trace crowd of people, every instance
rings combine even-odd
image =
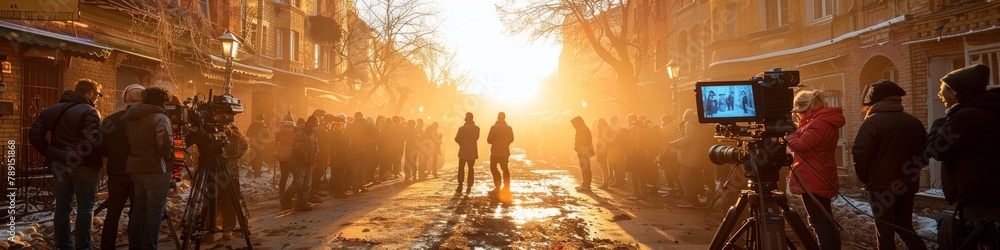
[[[909,249],[927,249],[920,237],[913,232],[911,220],[920,171],[932,158],[942,162],[942,185],[947,202],[957,204],[956,215],[941,221],[940,245],[997,244],[984,238],[999,235],[1000,201],[991,195],[1000,189],[1000,168],[993,168],[992,153],[1000,151],[1000,90],[987,90],[991,70],[985,65],[974,65],[951,72],[942,79],[939,96],[948,109],[945,117],[933,121],[928,132],[920,121],[903,110],[904,89],[887,79],[867,86],[863,94],[864,120],[852,146],[855,172],[870,195],[879,249],[894,249],[894,235],[899,235]],[[124,89],[121,99],[128,107],[102,119],[94,104],[102,97],[101,85],[91,80],[80,80],[73,91],[65,91],[59,103],[43,110],[28,134],[33,148],[44,155],[55,179],[55,212],[53,222],[57,248],[92,249],[90,230],[101,171],[106,159],[108,182],[108,211],[102,231],[102,249],[115,249],[120,214],[131,200],[128,234],[130,248],[155,249],[171,182],[175,135],[164,105],[173,98],[165,89],[134,84]],[[325,196],[340,198],[367,192],[369,187],[391,180],[416,181],[439,176],[443,160],[441,124],[396,117],[335,114],[316,109],[309,117],[295,119],[289,112],[275,129],[268,127],[263,116],[256,116],[245,137],[236,126],[228,126],[225,132],[233,145],[225,148],[231,169],[238,170],[236,159],[248,159],[254,176],[262,176],[268,153],[276,155],[281,209],[308,211]],[[633,114],[596,119],[593,132],[581,116],[569,122],[576,130],[574,148],[583,174],[578,192],[592,192],[591,158],[595,157],[602,176],[600,188],[631,188],[630,200],[660,195],[661,187],[669,190],[667,195],[679,199],[678,207],[701,207],[717,188],[714,167],[705,153],[716,142],[712,125],[698,123],[698,113],[688,108],[679,122],[664,114],[658,124],[645,116]],[[841,240],[832,217],[831,202],[839,193],[839,176],[834,158],[842,126],[846,124],[842,108],[828,106],[823,92],[804,90],[797,93],[792,107],[797,129],[783,138],[794,155],[789,176],[789,192],[802,196],[810,225],[822,249],[840,249]],[[511,179],[508,165],[515,134],[501,111],[485,140],[491,146],[489,158],[494,187],[490,194],[510,191]],[[457,195],[472,192],[480,131],[472,113],[466,113],[464,125],[458,128],[454,140],[458,147]],[[235,212],[223,209],[218,217],[224,230],[236,227]],[[736,108],[731,94],[717,107],[732,110]],[[69,227],[74,198],[76,202],[76,229]],[[988,232],[987,236],[966,237],[971,231]]]

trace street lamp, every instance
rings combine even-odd
[[[421,104],[418,108],[419,112],[423,113],[424,112],[424,108]]]
[[[672,60],[666,64],[666,69],[668,77],[671,81],[670,86],[670,90],[672,105],[673,112],[675,116],[677,112],[676,83],[680,76],[680,67]]]
[[[224,93],[231,94],[232,86],[233,60],[237,56],[240,43],[236,36],[234,34],[227,30],[224,34],[217,38],[222,42],[223,52],[227,58],[226,71],[226,75],[224,89]]]
[[[588,107],[586,106],[588,105],[586,100],[584,100],[581,102],[581,106],[584,108]]]
[[[355,79],[352,86],[355,91],[360,91],[363,83],[360,79]]]

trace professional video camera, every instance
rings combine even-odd
[[[193,174],[191,191],[181,223],[183,242],[182,249],[186,249],[189,242],[194,241],[195,248],[199,248],[201,237],[207,234],[234,231],[243,233],[247,248],[252,249],[249,234],[247,217],[249,214],[239,188],[238,176],[228,167],[231,159],[227,159],[224,148],[231,146],[225,133],[235,120],[235,115],[242,113],[244,109],[240,100],[227,93],[216,97],[210,89],[207,100],[199,99],[198,95],[187,99],[182,103],[178,100],[173,100],[164,106],[174,128],[175,156],[184,155],[188,145],[198,145],[198,167]],[[229,230],[216,230],[215,217],[219,210],[221,206],[233,206],[241,228]],[[186,167],[182,156],[175,159],[175,179],[180,179],[180,171]],[[220,204],[219,195],[227,195],[234,198],[231,204]]]
[[[806,249],[818,249],[818,246],[801,219],[788,205],[783,193],[776,191],[780,168],[791,165],[792,157],[785,151],[786,143],[782,138],[796,129],[790,113],[793,107],[794,90],[799,84],[799,71],[786,71],[776,68],[744,81],[697,82],[695,89],[700,123],[717,123],[715,137],[722,141],[735,142],[736,146],[714,145],[709,149],[709,159],[716,164],[735,164],[743,167],[744,174],[749,180],[749,189],[742,191],[736,204],[730,208],[711,243],[710,249],[726,249],[736,247],[738,239],[744,239],[744,249],[786,249],[788,242],[784,226],[787,221]],[[737,231],[733,232],[739,217],[748,206],[748,218]]]

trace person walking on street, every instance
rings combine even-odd
[[[130,149],[125,126],[128,118],[127,113],[128,108],[142,102],[141,92],[146,88],[141,85],[133,84],[126,87],[123,92],[122,97],[127,109],[117,112],[105,118],[102,123],[104,138],[101,144],[101,150],[107,157],[107,183],[108,197],[104,202],[108,209],[103,223],[101,235],[101,249],[115,249],[120,218],[126,204],[131,198],[134,185],[130,175],[125,172]]]
[[[258,114],[250,125],[247,130],[247,135],[250,140],[249,162],[252,169],[252,175],[255,177],[260,177],[263,173],[262,169],[264,164],[267,149],[267,145],[269,145],[274,138],[270,128],[264,123],[265,118],[263,114]]]
[[[86,249],[92,248],[91,228],[93,214],[103,161],[100,153],[95,150],[79,150],[97,148],[101,142],[100,131],[101,116],[94,104],[102,97],[101,84],[82,78],[75,86],[75,90],[64,92],[58,103],[42,110],[29,131],[29,140],[35,150],[45,156],[44,165],[53,171],[54,180],[55,208],[53,219],[56,248],[61,249],[81,248]],[[70,218],[74,196],[77,204],[75,230],[70,228]],[[71,238],[71,231],[75,231],[75,245]]]
[[[169,190],[172,185],[172,169],[168,164],[174,162],[172,128],[169,117],[163,107],[170,98],[166,90],[158,87],[143,89],[142,96],[143,102],[128,109],[128,120],[126,124],[127,136],[130,147],[130,151],[125,171],[130,174],[134,183],[132,204],[128,228],[130,248],[139,249],[157,249],[159,231],[166,207],[166,202]]]
[[[318,149],[315,137],[315,130],[318,125],[318,119],[314,116],[310,116],[306,123],[302,127],[296,128],[291,161],[292,166],[291,173],[293,177],[292,182],[286,191],[286,195],[281,196],[280,203],[282,209],[289,209],[293,208],[297,211],[309,211],[313,209],[307,201],[310,197],[311,185],[311,173],[317,158]]]
[[[440,127],[439,123],[433,122],[427,129],[424,136],[425,140],[429,142],[431,149],[429,150],[428,161],[429,170],[434,178],[438,178],[439,176],[441,152],[442,136],[439,126]]]
[[[592,192],[591,185],[592,173],[591,168],[590,157],[595,156],[591,132],[582,117],[577,116],[572,119],[571,123],[574,127],[576,131],[574,149],[578,157],[583,177],[582,178],[582,186],[575,188],[579,192]]]
[[[480,128],[475,125],[473,113],[466,113],[465,118],[465,125],[459,128],[454,140],[459,146],[459,150],[458,154],[459,160],[458,185],[456,189],[456,194],[461,194],[463,185],[463,176],[466,171],[466,166],[468,171],[467,178],[466,194],[470,194],[474,183],[474,167],[476,159],[478,159],[478,148],[477,143],[480,136]]]
[[[284,196],[284,192],[287,187],[287,181],[290,176],[292,165],[291,161],[292,157],[293,147],[295,140],[295,133],[296,127],[293,122],[293,118],[290,112],[285,115],[275,136],[276,148],[276,155],[279,165],[280,171],[278,183],[278,190],[279,196]]]
[[[902,96],[906,95],[905,91],[893,82],[885,80],[869,85],[863,97],[863,105],[870,107],[856,137],[852,150],[855,170],[858,178],[870,193],[872,214],[878,218],[875,222],[877,244],[878,250],[896,249],[894,235],[898,234],[909,249],[928,249],[919,235],[913,233],[912,217],[915,195],[919,187],[919,172],[924,165],[910,162],[923,153],[926,134],[923,124],[918,119],[903,111]],[[886,223],[898,225],[900,230]]]
[[[999,249],[1000,245],[994,237],[971,238],[966,235],[952,234],[944,234],[944,232],[971,232],[978,229],[985,235],[997,235],[997,226],[1000,221],[1000,199],[996,199],[1000,184],[1000,170],[997,166],[997,152],[1000,152],[1000,124],[1000,89],[987,90],[991,77],[991,68],[982,64],[977,64],[950,72],[941,79],[941,90],[938,94],[947,110],[946,116],[933,121],[926,143],[925,154],[942,162],[941,174],[942,187],[946,201],[958,208],[958,218],[962,223],[946,223],[954,227],[939,228],[942,249],[958,248],[961,243],[978,244],[980,248]],[[957,218],[949,217],[946,221],[952,221]],[[975,227],[965,225],[980,225]]]
[[[498,193],[502,190],[510,190],[510,173],[508,165],[509,164],[510,150],[509,148],[514,139],[514,135],[510,126],[506,122],[504,112],[499,112],[496,123],[491,128],[488,134],[487,143],[491,144],[490,163],[490,168],[494,181],[494,189],[490,193]],[[502,169],[502,173],[498,170],[498,166]],[[501,185],[501,178],[504,184]]]
[[[833,218],[829,218],[826,214],[834,214],[831,208],[831,200],[836,197],[839,186],[836,163],[834,161],[839,135],[839,129],[846,124],[842,109],[837,107],[827,107],[822,91],[802,91],[795,95],[793,114],[798,117],[798,130],[784,137],[788,147],[794,154],[789,179],[789,185],[791,192],[802,196],[810,225],[817,236],[820,248],[824,250],[841,248],[840,232],[835,228]]]

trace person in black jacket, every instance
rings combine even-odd
[[[346,189],[348,175],[347,174],[351,163],[350,142],[345,132],[346,120],[346,115],[340,114],[333,118],[333,123],[331,131],[328,135],[327,142],[330,155],[330,162],[331,176],[329,182],[329,186],[331,190],[331,194],[336,198],[340,199],[347,198]]]
[[[96,149],[100,144],[103,136],[100,130],[101,115],[94,105],[101,96],[101,85],[90,80],[82,79],[76,85],[75,90],[64,92],[59,103],[44,109],[35,121],[29,133],[29,140],[33,148],[45,156],[44,165],[52,169],[55,182],[55,199],[56,206],[53,220],[56,248],[65,249],[74,247],[71,237],[70,217],[74,195],[77,203],[75,233],[75,248],[92,248],[92,242],[90,230],[100,175],[103,164],[101,155]],[[45,137],[50,133],[51,141]]]
[[[577,154],[581,168],[583,177],[582,184],[581,186],[575,189],[579,192],[592,192],[591,183],[592,173],[591,169],[590,158],[595,155],[595,151],[593,147],[593,143],[591,131],[586,125],[582,117],[577,116],[572,119],[571,123],[574,127],[576,131],[574,149]]]
[[[948,204],[958,204],[963,218],[968,221],[973,222],[988,220],[1000,221],[1000,199],[996,198],[1000,188],[1000,170],[997,166],[997,154],[1000,150],[1000,115],[1000,90],[986,90],[990,77],[990,68],[981,64],[977,64],[953,71],[942,78],[940,97],[947,108],[946,117],[935,120],[932,124],[926,143],[925,154],[942,162],[942,187]]]
[[[267,154],[267,145],[273,143],[274,137],[270,129],[265,122],[265,116],[262,114],[258,114],[254,119],[253,123],[250,124],[247,130],[247,136],[250,141],[249,147],[253,150],[248,151],[249,162],[253,171],[252,173],[254,177],[260,177],[263,173],[262,169],[265,161],[265,157]]]
[[[128,120],[126,124],[127,137],[131,149],[126,166],[126,173],[130,174],[134,183],[134,193],[128,228],[130,247],[144,249],[156,249],[159,234],[160,224],[164,215],[167,196],[171,185],[173,154],[173,140],[171,123],[163,107],[170,98],[167,91],[158,87],[146,88],[142,93],[143,103],[135,105],[128,109]]]
[[[303,126],[296,128],[295,137],[292,152],[293,157],[291,161],[293,167],[292,172],[293,177],[292,182],[286,190],[286,194],[281,197],[280,202],[282,209],[290,209],[293,205],[293,199],[297,198],[294,205],[295,210],[300,211],[310,211],[312,208],[307,201],[310,197],[311,185],[311,173],[317,158],[318,150],[315,137],[315,129],[318,125],[318,120],[315,116],[311,116]]]
[[[878,249],[895,249],[894,234],[898,234],[909,249],[927,249],[921,237],[913,233],[912,216],[915,194],[918,190],[920,171],[924,164],[913,164],[913,159],[923,153],[926,134],[923,124],[916,118],[904,112],[901,97],[907,93],[892,81],[883,80],[869,86],[863,97],[863,105],[870,107],[857,135],[852,149],[855,170],[859,179],[870,193],[872,213],[879,219],[875,221],[877,244]],[[885,223],[892,223],[902,228],[897,228]]]
[[[351,187],[355,193],[367,191],[366,181],[369,171],[370,163],[377,147],[378,129],[371,123],[366,120],[363,112],[356,112],[354,116],[354,121],[346,127],[346,131],[351,143],[351,154],[352,164],[350,172],[352,177],[348,180],[354,184]]]
[[[465,125],[459,128],[457,132],[454,140],[459,146],[458,156],[459,160],[458,185],[455,193],[459,195],[462,193],[463,182],[463,178],[466,172],[466,166],[468,172],[467,181],[466,194],[470,194],[474,183],[474,168],[476,159],[478,159],[478,147],[477,143],[480,136],[480,128],[474,124],[474,116],[471,112],[467,112],[465,116]]]
[[[512,129],[505,121],[505,113],[499,112],[496,124],[492,126],[488,135],[487,143],[491,144],[490,165],[491,172],[493,176],[495,187],[492,193],[497,193],[503,190],[509,191],[510,187],[510,172],[508,167],[510,154],[509,146],[514,140]],[[497,167],[499,165],[502,170],[502,176],[500,171]],[[503,185],[501,188],[501,178],[503,181]]]
[[[141,85],[133,84],[125,88],[122,95],[122,99],[126,105],[126,109],[119,111],[105,118],[102,122],[102,130],[104,137],[101,147],[107,158],[107,183],[108,197],[103,203],[108,208],[101,233],[101,249],[115,249],[118,232],[120,218],[124,208],[132,195],[134,185],[130,175],[125,170],[130,149],[125,128],[128,114],[127,109],[142,102],[141,92],[146,88]]]

